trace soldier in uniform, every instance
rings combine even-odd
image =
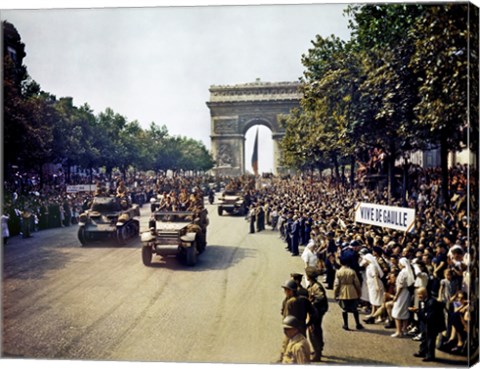
[[[190,199],[185,188],[182,188],[180,193],[178,197],[179,205],[179,209],[180,211],[184,211],[188,209],[189,207],[190,206],[195,204],[190,204]]]
[[[265,213],[262,202],[260,202],[257,204],[256,211],[256,222],[257,232],[261,232],[261,231],[265,230]]]
[[[22,217],[22,232],[23,238],[27,238],[31,237],[31,230],[32,232],[31,224],[32,212],[30,208],[26,207],[22,213],[21,215]]]
[[[124,181],[120,181],[118,186],[116,190],[116,195],[117,197],[122,198],[126,197],[127,193],[127,189],[125,185]]]
[[[308,297],[308,292],[306,288],[301,284],[303,276],[302,274],[296,273],[291,273],[291,278],[298,284],[297,293],[299,296],[303,296]]]
[[[293,218],[293,222],[291,226],[290,236],[291,238],[291,250],[292,256],[298,256],[299,254],[300,231],[300,220],[299,220],[297,215],[296,214]]]
[[[285,349],[282,354],[282,358],[281,362],[284,364],[310,364],[310,347],[306,337],[302,333],[300,328],[301,324],[298,319],[291,315],[287,315],[283,321],[283,327],[287,342]]]
[[[319,272],[317,268],[311,267],[307,267],[305,271],[309,283],[308,290],[308,296],[316,313],[313,323],[309,326],[308,333],[309,340],[314,351],[312,361],[316,362],[321,360],[322,353],[324,345],[322,323],[324,314],[328,311],[328,300],[325,288],[317,279]]]
[[[348,258],[346,261],[343,257],[340,258],[341,268],[337,271],[334,286],[334,295],[339,304],[342,309],[343,324],[342,328],[349,331],[348,324],[348,313],[353,313],[356,324],[356,329],[362,329],[364,328],[359,322],[358,301],[361,295],[361,283],[356,272],[350,267]]]
[[[293,225],[293,213],[289,212],[287,216],[287,218],[285,222],[285,239],[287,243],[287,245],[286,249],[291,252],[292,252],[293,249],[292,244],[292,236],[291,236]]]
[[[300,329],[304,336],[306,336],[307,322],[307,317],[311,321],[313,321],[315,315],[310,302],[307,297],[298,294],[298,284],[291,278],[282,285],[285,294],[285,298],[282,303],[281,313],[284,318],[289,315],[292,315],[296,317],[300,323]]]
[[[194,214],[194,223],[198,225],[201,229],[200,236],[201,237],[200,242],[201,244],[199,249],[202,253],[206,246],[207,241],[206,243],[207,228],[209,224],[208,214],[208,210],[206,209],[205,208],[203,204],[199,204],[195,207]]]
[[[94,196],[108,196],[107,189],[104,183],[102,182],[98,182],[96,188],[96,192],[95,190]]]
[[[250,232],[248,233],[255,233],[256,214],[256,209],[254,204],[252,204],[250,208],[248,218],[250,222]]]

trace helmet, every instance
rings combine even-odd
[[[285,317],[282,323],[284,328],[294,328],[298,329],[302,328],[299,326],[301,325],[299,321],[296,317],[292,315],[289,315]]]
[[[290,279],[286,281],[285,282],[281,287],[286,288],[290,290],[295,291],[298,289],[298,285],[297,284],[293,279]]]
[[[359,252],[360,255],[365,255],[369,253],[369,250],[366,248],[362,248]]]
[[[303,276],[302,274],[298,273],[291,273],[291,275],[292,279],[297,280],[301,280]]]
[[[319,270],[317,268],[309,266],[305,270],[307,277],[315,279],[315,278],[319,276]]]

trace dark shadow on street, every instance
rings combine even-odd
[[[247,258],[253,258],[259,250],[253,249],[249,249],[230,246],[208,245],[204,252],[197,256],[197,262],[195,266],[187,266],[182,258],[177,256],[163,256],[153,255],[151,267],[160,269],[165,268],[173,270],[178,270],[196,272],[201,272],[211,270],[225,270]]]
[[[343,357],[324,355],[326,356],[322,356],[322,364],[334,365],[365,366],[363,365],[374,366],[394,366],[388,362],[375,360],[361,359],[357,357],[341,356]]]

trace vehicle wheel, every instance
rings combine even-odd
[[[78,233],[78,238],[82,246],[86,245],[87,241],[86,234],[85,226],[79,226]]]
[[[125,226],[120,226],[122,227],[118,227],[116,231],[116,239],[118,244],[121,245],[125,245],[126,241],[128,237],[127,231],[127,227]]]
[[[142,261],[145,266],[151,266],[152,254],[152,248],[149,246],[143,246],[142,249]]]
[[[193,242],[191,246],[187,248],[186,249],[186,264],[189,266],[193,266],[196,264],[197,258],[197,251],[196,242]]]
[[[196,237],[196,246],[197,244],[198,253],[200,254],[204,252],[206,248],[206,237],[202,233],[198,233]]]
[[[221,216],[222,216],[223,212],[223,209],[220,205],[217,210],[218,211],[218,215]]]
[[[140,231],[140,226],[139,221],[136,221],[136,219],[133,223],[133,234],[132,236],[134,237],[139,235]]]

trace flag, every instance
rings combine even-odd
[[[251,164],[253,169],[254,175],[257,176],[258,176],[258,127],[257,130],[255,138],[253,151]]]

